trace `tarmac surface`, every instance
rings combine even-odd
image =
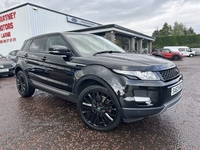
[[[158,150],[200,150],[200,56],[195,57],[191,58],[186,57],[181,61],[174,61],[184,76],[182,99],[175,107],[159,115],[151,117],[132,123],[122,123],[116,130],[108,132],[100,132],[91,130],[84,125],[78,116],[76,108],[76,104],[71,103],[47,93],[37,90],[33,96],[29,98],[22,98],[17,91],[15,81],[15,77],[0,77],[0,150],[47,150],[51,149],[56,150],[102,150]]]

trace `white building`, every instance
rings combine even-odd
[[[0,13],[0,54],[6,55],[13,50],[20,49],[24,41],[24,40],[36,35],[52,32],[69,31],[85,32],[90,33],[96,34],[107,38],[125,49],[126,51],[131,52],[136,49],[142,51],[142,42],[146,42],[147,47],[150,52],[153,44],[151,43],[155,40],[154,38],[144,34],[125,28],[114,24],[110,25],[102,25],[98,23],[73,16],[56,11],[29,3],[25,3],[25,4],[15,7]]]

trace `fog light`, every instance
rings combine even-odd
[[[135,101],[134,97],[127,97],[123,100],[128,101]]]
[[[130,101],[134,101],[138,103],[136,104],[143,105],[144,105],[144,104],[148,106],[152,106],[153,104],[152,105],[150,97],[127,97],[123,100],[130,102]]]

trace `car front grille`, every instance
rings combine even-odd
[[[178,69],[178,67],[177,69],[176,67],[171,69],[160,71],[159,72],[160,75],[164,81],[168,81],[173,79],[177,77],[178,75],[179,77],[180,71]]]

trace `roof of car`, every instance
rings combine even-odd
[[[88,34],[90,33],[85,33],[75,32],[64,31],[62,32],[55,32],[43,34],[37,35],[27,39],[25,40],[29,40],[41,37],[50,35],[61,34],[67,34],[65,33],[72,34]],[[92,34],[90,34],[90,35],[91,35]]]

